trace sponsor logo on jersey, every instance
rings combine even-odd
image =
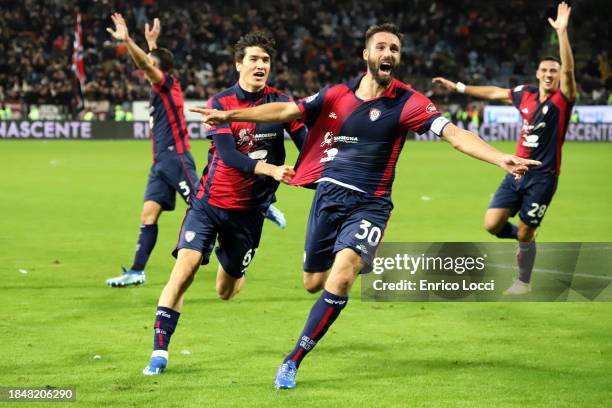
[[[516,87],[515,87],[513,91],[515,92],[519,92],[523,89],[524,85],[520,85]]]
[[[436,107],[433,103],[429,103],[426,108],[425,110],[427,114],[431,114],[438,111]]]
[[[546,115],[549,110],[549,107],[546,105],[545,105],[542,110],[543,115]]]
[[[537,148],[539,145],[539,139],[540,135],[534,133],[546,127],[546,122],[541,122],[535,125],[531,125],[525,120],[523,120],[523,124],[522,131],[523,133],[522,138],[524,139],[521,144],[526,147]]]
[[[380,116],[381,115],[381,111],[380,110],[376,108],[372,108],[369,113],[369,117],[372,122],[377,120]]]
[[[184,235],[185,239],[187,242],[191,242],[195,237],[196,233],[193,231],[186,231]]]
[[[321,159],[320,162],[321,163],[328,162],[334,160],[336,156],[338,153],[338,149],[336,148],[330,148],[332,149],[327,149],[323,152],[327,155]]]

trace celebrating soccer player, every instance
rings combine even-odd
[[[207,265],[216,240],[219,239],[216,254],[219,261],[216,283],[218,296],[226,300],[237,294],[244,284],[246,272],[255,255],[260,240],[265,211],[275,199],[275,192],[281,182],[289,182],[295,173],[291,167],[283,164],[285,159],[284,132],[288,132],[300,149],[306,134],[305,125],[291,118],[267,124],[255,125],[251,123],[239,122],[210,127],[207,134],[212,140],[207,167],[202,177],[199,190],[192,199],[181,229],[177,246],[174,255],[178,258],[169,279],[159,299],[154,330],[154,349],[150,363],[142,372],[146,375],[160,374],[168,364],[168,344],[177,324],[186,291],[193,281],[200,264]],[[238,83],[212,97],[208,105],[215,109],[226,110],[234,108],[244,108],[278,101],[285,102],[290,100],[286,95],[266,85],[275,51],[274,39],[261,32],[252,32],[241,38],[235,46],[235,61],[239,76]]]
[[[531,276],[536,254],[535,235],[556,191],[561,162],[561,151],[571,114],[576,92],[576,83],[574,73],[574,61],[568,37],[567,29],[571,9],[565,2],[561,2],[558,7],[556,20],[548,19],[551,26],[556,30],[559,41],[560,53],[560,60],[553,56],[543,58],[540,62],[536,74],[538,86],[521,85],[511,90],[492,86],[473,86],[453,82],[441,77],[434,78],[433,82],[449,90],[488,100],[498,100],[513,104],[519,111],[522,118],[522,128],[517,147],[517,156],[540,160],[543,164],[519,180],[512,177],[506,177],[497,190],[485,215],[484,226],[487,231],[500,238],[510,238],[519,240],[519,249],[517,257],[519,274],[517,279],[504,293],[510,295],[520,295],[529,293]],[[518,212],[519,216],[518,227],[507,220]]]
[[[391,191],[397,161],[408,131],[423,133],[431,130],[461,152],[499,166],[518,178],[538,162],[505,154],[493,148],[473,134],[449,123],[426,97],[395,79],[393,75],[400,63],[401,34],[395,25],[389,23],[370,27],[366,33],[363,54],[368,72],[344,84],[328,87],[298,103],[289,102],[268,104],[248,109],[226,110],[202,109],[203,121],[212,125],[230,122],[276,123],[298,118],[305,119],[309,132],[300,154],[292,184],[305,185],[316,183],[316,190],[309,217],[305,247],[304,285],[311,292],[325,289],[312,308],[294,349],[287,355],[277,371],[275,386],[279,388],[294,388],[297,369],[304,358],[322,338],[347,304],[351,286],[364,266],[371,263],[392,210]]]
[[[136,66],[143,71],[152,88],[149,111],[150,117],[151,138],[153,145],[153,162],[148,179],[141,216],[140,234],[132,267],[121,275],[107,280],[107,284],[114,287],[141,284],[145,282],[145,266],[157,240],[158,230],[157,222],[162,211],[174,211],[177,191],[187,203],[197,186],[197,174],[188,139],[188,134],[183,112],[183,96],[179,81],[169,73],[173,66],[173,54],[166,48],[157,48],[157,39],[160,33],[160,22],[155,18],[152,30],[147,23],[145,30],[145,35],[150,51],[148,55],[133,41],[129,34],[126,22],[121,14],[115,13],[111,17],[116,29],[106,28],[115,39],[123,42]]]

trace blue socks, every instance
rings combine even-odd
[[[517,235],[518,229],[516,226],[509,222],[507,222],[504,226],[495,236],[499,238],[517,239]]]
[[[160,306],[157,307],[156,318],[154,324],[154,350],[163,350],[167,351],[171,336],[175,330],[180,314],[180,313],[172,309]]]
[[[519,272],[519,280],[525,283],[529,283],[530,281],[536,255],[536,245],[535,240],[531,242],[519,242],[519,251],[517,255],[517,261]]]
[[[157,224],[152,224],[148,225],[140,225],[140,232],[133,264],[130,270],[138,271],[142,271],[144,270],[149,257],[156,243],[158,232],[158,228]]]
[[[293,351],[286,357],[284,361],[292,360],[298,368],[303,359],[314,347],[317,343],[324,335],[346,305],[348,301],[348,297],[338,296],[324,290],[323,291],[320,298],[316,301],[311,310],[303,330]]]

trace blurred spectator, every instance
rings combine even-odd
[[[549,40],[552,33],[545,18],[554,14],[556,3],[548,1],[510,0],[506,2],[418,0],[409,3],[399,0],[380,0],[376,2],[356,0],[280,0],[270,1],[210,0],[206,2],[179,0],[72,0],[64,1],[42,0],[4,1],[0,14],[0,101],[19,101],[27,112],[29,105],[52,104],[70,107],[75,101],[75,84],[70,66],[75,12],[81,10],[83,17],[86,77],[84,95],[87,101],[106,101],[111,107],[127,101],[148,99],[148,87],[142,75],[125,56],[126,49],[112,42],[106,30],[110,23],[109,16],[114,11],[122,11],[137,42],[144,46],[144,23],[158,16],[162,23],[161,46],[171,49],[176,57],[176,73],[188,99],[205,100],[237,79],[232,56],[232,46],[247,30],[266,29],[275,36],[278,48],[272,84],[297,98],[309,95],[327,84],[344,80],[362,71],[363,34],[369,25],[386,21],[398,23],[405,34],[403,41],[403,63],[397,76],[442,103],[466,103],[465,96],[445,94],[431,87],[430,80],[435,75],[449,76],[467,83],[492,83],[507,87],[526,82],[534,82],[535,64],[539,57],[556,48]],[[577,78],[582,88],[581,103],[605,103],[609,100],[611,69],[609,54],[604,39],[611,37],[603,0],[588,0],[575,5],[573,21],[589,22],[571,25],[572,42],[575,46]]]

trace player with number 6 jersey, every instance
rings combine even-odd
[[[322,338],[347,304],[349,291],[358,274],[371,263],[392,210],[391,191],[397,161],[408,131],[423,133],[430,130],[464,153],[499,166],[518,177],[527,171],[529,165],[537,165],[538,161],[526,160],[499,152],[470,132],[456,127],[443,117],[426,97],[392,77],[400,62],[401,34],[395,25],[387,23],[370,27],[367,32],[363,57],[367,65],[367,72],[346,83],[329,87],[298,103],[272,103],[252,108],[227,111],[209,109],[201,110],[204,122],[214,125],[236,121],[272,123],[301,118],[306,122],[309,132],[296,165],[296,173],[291,185],[317,185],[309,217],[305,247],[304,284],[307,290],[314,292],[325,289],[311,310],[304,328],[293,350],[287,355],[277,371],[275,386],[280,389],[294,388],[297,369],[304,358]]]
[[[155,321],[153,351],[149,365],[142,371],[146,375],[158,375],[167,366],[169,341],[176,328],[186,292],[193,281],[200,265],[206,265],[217,241],[216,255],[219,262],[216,279],[216,292],[221,299],[228,300],[237,294],[244,285],[247,270],[254,258],[259,244],[266,211],[275,200],[275,193],[281,181],[288,183],[294,175],[293,169],[283,164],[285,159],[284,133],[288,131],[299,149],[306,134],[305,125],[295,119],[260,125],[238,122],[209,127],[207,134],[212,140],[208,156],[208,164],[203,174],[198,191],[191,201],[180,230],[178,243],[173,254],[177,259],[170,277],[159,298]],[[275,52],[274,39],[262,32],[252,32],[240,38],[235,47],[235,64],[240,77],[236,84],[211,98],[209,105],[212,109],[223,110],[261,105],[277,101],[290,101],[288,97],[266,84]]]

